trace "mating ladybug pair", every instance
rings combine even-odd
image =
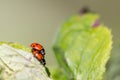
[[[30,45],[32,48],[32,53],[37,59],[38,60],[42,63],[41,64],[45,66],[46,62],[44,58],[45,52],[45,51],[42,45],[37,43],[33,43]]]

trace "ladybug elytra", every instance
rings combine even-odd
[[[46,63],[45,58],[44,60],[45,51],[42,45],[37,43],[33,43],[30,45],[32,48],[32,53],[34,56],[34,57],[38,58],[36,59],[40,61],[42,65],[45,65]]]

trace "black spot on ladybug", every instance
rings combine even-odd
[[[32,45],[32,47],[35,47],[35,45]]]

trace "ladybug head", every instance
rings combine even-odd
[[[40,44],[36,43],[32,43],[30,46],[33,48],[37,50],[42,50],[43,48],[44,47]]]

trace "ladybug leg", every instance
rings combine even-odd
[[[35,50],[33,47],[31,50],[32,54]]]
[[[46,62],[44,58],[40,60],[41,64],[45,66]]]
[[[32,47],[31,52],[32,52],[34,57],[36,58],[35,54],[34,56],[35,49],[33,48]]]
[[[33,49],[31,49],[32,54],[33,53]]]

